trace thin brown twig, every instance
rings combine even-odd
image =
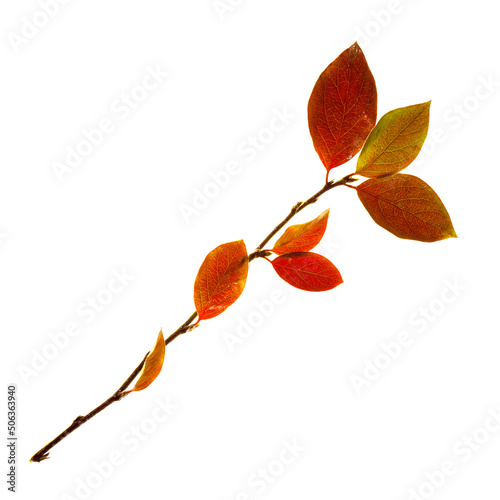
[[[30,462],[40,462],[45,459],[49,458],[49,451],[67,436],[96,415],[112,404],[120,400],[124,397],[129,394],[126,390],[142,369],[149,353],[149,351],[132,373],[113,395],[86,415],[76,417],[70,426],[31,457]],[[338,181],[328,181],[328,174],[327,181],[323,188],[309,198],[304,202],[299,202],[293,206],[289,213],[264,239],[248,257],[249,262],[257,258],[265,258],[271,253],[263,249],[268,242],[298,213],[308,206],[316,202],[320,196],[334,188],[340,186],[345,185],[349,187],[349,183],[354,182],[353,174],[349,174]],[[199,323],[192,324],[198,315],[196,310],[182,325],[165,340],[165,345],[169,344],[176,338],[182,334],[190,331],[197,327]]]

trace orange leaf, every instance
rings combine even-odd
[[[400,238],[428,242],[432,242],[448,238],[457,237],[449,215],[444,205],[432,188],[419,178],[408,174],[396,174],[385,177],[369,179],[356,188],[360,200],[375,222],[382,227]]]
[[[330,290],[344,282],[337,268],[326,258],[321,255],[310,252],[294,252],[277,257],[271,263],[279,276],[285,281],[295,287],[303,290],[316,292]]]
[[[430,102],[419,104],[393,110],[383,116],[372,131],[365,144],[358,159],[356,173],[368,177],[378,177],[399,172],[413,162],[418,155],[428,134]]]
[[[315,219],[306,223],[297,225],[293,225],[286,229],[285,233],[277,240],[272,250],[275,253],[280,255],[293,252],[303,252],[308,251],[315,247],[321,240],[326,230],[329,213],[329,208]]]
[[[161,371],[163,365],[165,353],[165,342],[161,329],[160,331],[156,343],[153,349],[147,357],[141,372],[140,373],[137,381],[134,387],[130,392],[135,391],[140,391],[148,387],[157,377]]]
[[[248,257],[246,247],[242,240],[220,245],[208,254],[201,266],[195,281],[194,290],[194,297],[195,305],[200,320],[209,319],[219,315],[239,298],[244,288],[248,272]]]
[[[313,89],[308,105],[308,116],[309,128],[315,149],[328,172],[333,168],[346,162],[358,153],[376,122],[377,104],[377,94],[375,82],[360,46],[356,43],[345,51],[323,71]]]

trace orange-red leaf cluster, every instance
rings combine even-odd
[[[326,258],[318,254],[309,251],[319,243],[324,235],[327,227],[329,212],[329,208],[312,221],[301,224],[290,226],[276,242],[271,251],[279,255],[274,260],[270,261],[277,274],[286,282],[297,288],[308,291],[324,291],[332,289],[342,283],[342,278],[337,268]]]
[[[400,238],[431,242],[456,236],[449,214],[436,193],[423,181],[417,177],[399,173],[418,156],[428,133],[430,101],[389,111],[376,124],[377,106],[377,91],[374,79],[361,48],[356,43],[347,49],[325,69],[316,82],[308,103],[308,123],[314,146],[328,173],[332,169],[346,162],[360,152],[355,173],[370,178],[355,188],[360,200],[375,222]],[[294,287],[309,291],[327,291],[342,283],[342,278],[337,268],[326,258],[310,251],[320,242],[326,231],[329,214],[328,209],[313,220],[288,227],[272,248],[261,253],[265,258],[272,252],[278,256],[269,261],[279,276]],[[248,270],[248,255],[244,242],[240,240],[218,246],[207,255],[198,272],[194,287],[194,299],[199,321],[219,315],[239,298],[245,286]]]
[[[375,82],[361,49],[356,42],[330,64],[320,76],[313,89],[308,106],[309,127],[314,146],[328,172],[333,168],[349,160],[361,150],[355,173],[371,179],[356,187],[358,195],[364,206],[376,223],[401,238],[430,242],[456,236],[449,214],[436,193],[423,181],[416,177],[398,173],[412,163],[420,152],[428,133],[430,101],[393,110],[385,114],[376,125],[377,95]],[[289,251],[302,251],[311,249],[299,246],[299,226],[291,226],[272,250],[282,255]],[[314,237],[319,235],[319,224],[315,225],[316,232],[308,228],[300,229]],[[294,237],[298,240],[295,248],[286,248],[292,246]]]

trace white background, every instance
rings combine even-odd
[[[498,252],[498,122],[500,86],[498,16],[489,0],[468,3],[423,0],[336,2],[327,1],[243,0],[219,14],[210,0],[68,1],[41,28],[25,28],[33,18],[44,24],[39,2],[19,0],[1,6],[0,288],[3,385],[18,384],[19,452],[18,499],[161,498],[220,500],[325,498],[405,500],[414,488],[420,498],[461,499],[499,499],[500,434],[487,416],[499,411]],[[430,244],[400,240],[374,224],[351,189],[335,189],[295,219],[303,223],[331,207],[330,223],[321,251],[338,266],[346,283],[332,291],[318,294],[293,289],[280,280],[264,260],[252,263],[245,293],[228,311],[169,345],[163,373],[149,389],[112,406],[54,448],[49,461],[30,464],[29,457],[79,416],[89,411],[115,391],[154,342],[160,326],[168,335],[193,312],[192,285],[204,255],[221,243],[243,238],[251,251],[293,205],[321,188],[325,171],[311,144],[305,108],[312,88],[321,71],[357,38],[377,81],[379,117],[391,109],[432,99],[430,136],[413,172],[435,188],[450,212],[459,239]],[[58,179],[53,167],[105,118],[115,126],[79,165]],[[181,211],[231,160],[241,169],[198,214],[186,219]],[[242,153],[249,136],[262,134],[278,109],[295,116],[258,154]],[[386,363],[381,344],[393,342],[404,331],[412,341],[357,392],[352,377],[363,377],[368,362]],[[89,322],[88,297],[110,298],[105,290],[114,273],[123,271],[133,279]],[[81,331],[55,352],[51,338],[74,321]],[[170,73],[153,90],[137,90],[150,68]],[[447,460],[455,467],[438,488],[424,484]],[[231,352],[226,341],[250,319],[256,325]],[[282,300],[265,319],[255,304],[279,295]],[[104,478],[95,472],[95,464],[109,460],[110,455],[122,458]],[[158,424],[158,398],[177,406],[169,418]],[[129,111],[116,101],[131,93],[144,99]],[[294,459],[283,453],[285,441],[301,448]],[[134,450],[130,436],[136,426],[145,438]],[[334,171],[336,178],[355,170],[353,162]],[[254,479],[270,466],[272,483]],[[486,443],[464,445],[464,435]],[[20,373],[33,364],[39,367],[28,376]]]

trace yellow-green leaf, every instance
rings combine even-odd
[[[370,134],[360,154],[357,164],[356,173],[368,177],[380,177],[401,171],[414,161],[420,151],[428,133],[430,102],[410,106],[393,110],[383,116]]]

